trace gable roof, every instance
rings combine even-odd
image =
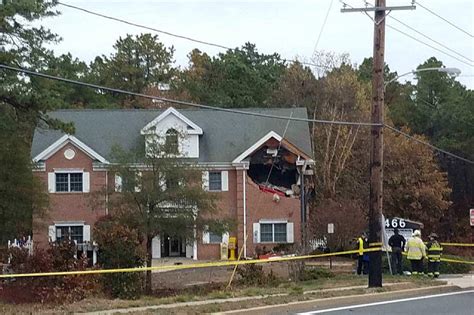
[[[48,158],[65,146],[66,144],[71,143],[75,146],[80,149],[90,157],[103,163],[108,163],[108,161],[84,143],[72,135],[64,135],[48,147],[33,158],[33,162],[38,162],[44,160]]]
[[[229,163],[271,131],[282,135],[287,121],[281,119],[244,115],[236,113],[202,109],[181,109],[178,111],[202,129],[203,133],[199,140],[199,162],[222,162]],[[74,123],[76,131],[74,137],[86,144],[92,150],[109,161],[113,161],[112,148],[117,145],[126,150],[133,150],[144,141],[140,131],[166,110],[112,110],[88,109],[86,110],[61,110],[48,113],[50,117]],[[290,121],[285,137],[289,142],[308,155],[312,157],[309,127],[309,123],[301,121]],[[32,145],[32,157],[35,157],[63,136],[65,135],[58,131],[36,129]],[[244,110],[251,112],[289,117],[292,111],[295,118],[307,118],[306,108],[284,108],[270,109],[252,108]]]
[[[157,117],[141,129],[141,134],[143,135],[149,133],[149,129],[153,127],[156,127],[159,123],[161,121],[165,118],[170,115],[173,115],[188,125],[192,129],[187,129],[186,133],[191,134],[195,134],[202,135],[203,133],[202,129],[200,127],[190,120],[185,116],[172,107],[171,107],[167,109]]]

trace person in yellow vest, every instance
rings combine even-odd
[[[412,235],[412,237],[408,240],[406,245],[407,257],[411,264],[412,274],[415,275],[423,273],[423,258],[426,258],[426,248],[421,238],[421,230],[415,230]]]
[[[437,278],[440,275],[439,268],[441,256],[443,249],[437,240],[438,238],[437,234],[432,232],[429,236],[429,241],[427,245],[428,267],[428,276]]]
[[[357,273],[358,275],[365,274],[363,275],[368,274],[368,254],[363,252],[368,246],[368,241],[366,233],[362,233],[362,234],[357,240],[358,256]]]

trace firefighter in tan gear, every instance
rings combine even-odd
[[[443,249],[439,243],[437,239],[438,239],[438,237],[436,233],[431,233],[429,236],[429,241],[427,244],[428,267],[428,276],[433,277],[433,276],[437,278],[440,275],[439,268],[441,256]]]
[[[415,230],[412,235],[412,238],[409,239],[406,244],[407,258],[411,263],[412,275],[423,274],[423,258],[426,258],[426,248],[421,238],[421,234],[420,230]]]

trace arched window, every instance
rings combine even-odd
[[[178,132],[174,129],[168,129],[166,133],[165,148],[166,153],[177,154],[179,153],[178,146]]]

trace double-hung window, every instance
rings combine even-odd
[[[223,238],[222,234],[218,234],[211,231],[209,231],[209,243],[222,243]]]
[[[81,226],[56,226],[56,239],[57,241],[61,241],[65,239],[69,239],[76,242],[77,244],[81,244],[84,243],[84,226],[80,225]]]
[[[277,243],[287,243],[287,223],[260,223],[260,242]]]
[[[209,172],[209,190],[212,191],[221,191],[222,189],[222,173],[220,172]]]
[[[55,173],[55,179],[56,187],[55,191],[58,192],[83,192],[83,173]]]

